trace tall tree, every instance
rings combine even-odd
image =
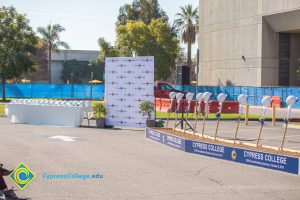
[[[89,68],[95,71],[90,71],[95,73],[96,71],[101,73],[100,79],[101,80],[103,80],[104,67],[105,63],[104,62],[106,57],[117,57],[121,54],[119,54],[119,50],[117,48],[107,41],[102,37],[101,36],[98,40],[98,44],[100,48],[100,53],[98,57],[89,61]],[[99,69],[96,68],[99,67]]]
[[[194,9],[192,5],[188,5],[184,7],[180,7],[181,11],[181,12],[176,14],[176,18],[174,22],[174,24],[180,34],[182,42],[186,44],[187,44],[188,58],[188,66],[190,67],[192,66],[191,53],[192,44],[194,44],[196,40],[196,36],[198,32],[199,21],[198,8]]]
[[[14,7],[0,7],[0,73],[2,81],[2,96],[5,101],[5,84],[7,79],[17,78],[21,77],[24,73],[31,72],[36,70],[36,61],[34,55],[36,52],[38,39],[32,29],[29,25],[29,21],[26,16],[18,13]]]
[[[165,80],[170,76],[171,70],[175,67],[176,63],[176,59],[178,55],[179,51],[179,42],[177,37],[172,36],[171,29],[167,23],[162,19],[158,19],[156,20],[152,20],[148,27],[144,22],[140,21],[134,22],[130,21],[125,25],[119,25],[117,28],[117,48],[121,56],[130,56],[134,53],[138,56],[155,56],[155,78]]]
[[[36,61],[37,59],[38,70],[30,75],[29,79],[32,81],[48,81],[48,58],[47,47],[41,39],[40,38],[38,39],[37,50],[35,56]]]
[[[126,4],[119,9],[119,14],[118,19],[116,24],[119,25],[125,25],[127,22],[132,21],[143,21],[146,25],[150,24],[152,19],[157,19],[161,18],[165,21],[167,22],[168,18],[164,10],[161,9],[159,4],[157,0],[135,0],[130,4]]]
[[[108,42],[102,37],[100,39],[99,37],[98,44],[100,48],[100,57],[103,61],[105,58],[106,57],[117,57],[119,53],[117,49]]]
[[[51,70],[52,56],[52,52],[53,50],[57,50],[61,47],[64,47],[65,49],[69,49],[69,45],[66,43],[60,40],[60,33],[66,30],[65,29],[65,28],[58,24],[55,24],[53,25],[50,24],[45,27],[38,27],[37,31],[41,35],[44,42],[47,45],[48,49],[48,80],[51,85]]]

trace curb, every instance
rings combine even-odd
[[[296,129],[300,129],[300,125],[289,124],[288,127],[289,128]],[[285,125],[282,126],[285,127]]]

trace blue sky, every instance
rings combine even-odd
[[[0,5],[8,6],[12,5],[16,8],[18,12],[26,13],[31,25],[35,31],[38,26],[44,26],[50,23],[58,23],[67,29],[61,36],[61,39],[70,45],[71,49],[84,50],[99,50],[97,43],[98,38],[102,37],[111,42],[115,42],[115,24],[118,14],[119,7],[127,3],[133,2],[130,0],[113,0],[109,1],[105,0],[0,0]],[[166,11],[171,21],[173,21],[175,14],[179,11],[179,7],[187,4],[191,4],[196,7],[198,7],[199,0],[160,0],[159,2],[161,7]]]

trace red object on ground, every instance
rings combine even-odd
[[[235,101],[225,101],[223,104],[222,109],[222,113],[229,113],[227,114],[234,113],[238,113],[239,111],[239,103]],[[209,113],[215,113],[219,112],[219,102],[215,100],[209,103]]]
[[[162,102],[161,104],[161,98],[155,98],[155,109],[157,110],[161,110],[161,106]]]
[[[236,101],[226,101],[223,103],[222,112],[223,113],[238,113],[239,111],[239,103]],[[158,111],[167,112],[170,107],[171,103],[171,100],[167,98],[156,98],[156,110]],[[210,101],[209,106],[209,113],[215,113],[219,112],[219,102],[215,100],[214,101]],[[189,112],[191,113],[195,112],[196,100],[192,100]],[[175,98],[173,101],[172,110],[174,113],[177,107],[177,102]],[[201,112],[203,112],[205,107],[205,104],[203,100],[201,103]],[[184,106],[186,110],[188,106],[188,101],[186,100],[184,100]],[[179,108],[179,112],[182,112],[182,101]]]
[[[274,107],[280,108],[281,106],[281,97],[279,96],[271,96],[272,100],[271,105],[271,107],[276,106]],[[267,96],[266,94],[264,97],[263,95],[263,98]]]
[[[272,96],[272,106],[274,106],[278,108],[282,107],[281,106],[281,97],[277,96]]]
[[[170,110],[171,101],[170,99],[162,98],[157,98],[155,99],[160,99],[161,103],[161,107],[160,111],[167,112],[168,110],[169,108]],[[176,110],[177,102],[174,98],[172,106],[172,112],[174,112]]]
[[[171,101],[170,99],[162,98],[156,98],[156,110],[158,111],[167,112],[169,108],[170,110]],[[189,113],[191,113],[195,112],[196,101],[194,99],[191,103],[190,110],[189,108]],[[175,98],[173,101],[172,108],[172,112],[176,112],[175,111],[177,107],[177,101]],[[184,100],[184,108],[187,109],[188,105],[188,101],[186,100]],[[201,105],[201,110],[203,111],[205,106],[204,102],[202,102]],[[182,100],[180,103],[179,112],[182,112]]]

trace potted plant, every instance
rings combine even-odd
[[[104,128],[105,126],[105,121],[106,109],[104,104],[102,103],[97,103],[95,107],[93,108],[94,110],[94,114],[96,121],[96,127],[99,128]]]
[[[154,111],[154,104],[152,102],[148,101],[146,101],[142,102],[139,106],[140,111],[138,112],[140,113],[144,116],[147,116],[146,125],[148,127],[155,127],[156,122],[154,121],[156,120],[151,119],[152,114]]]

